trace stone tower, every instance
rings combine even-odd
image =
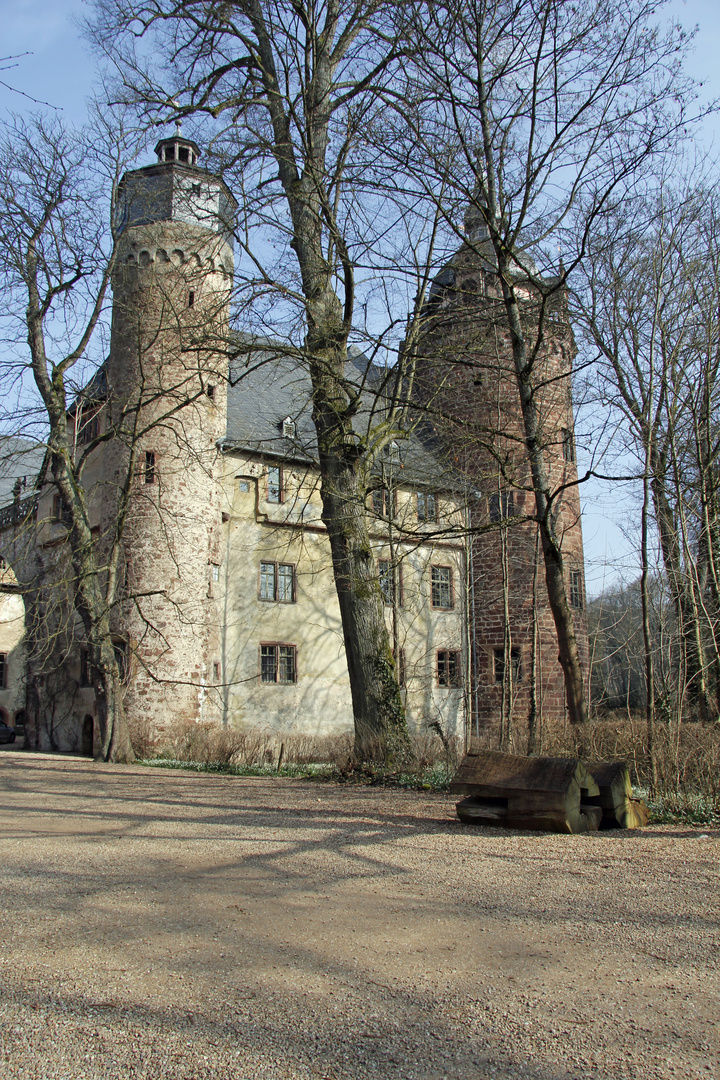
[[[158,163],[124,174],[119,187],[116,226],[120,234],[117,262],[112,278],[113,300],[111,345],[107,369],[107,408],[114,436],[105,452],[102,529],[111,540],[121,488],[129,480],[129,505],[123,544],[124,601],[115,615],[119,653],[127,670],[126,711],[131,722],[161,731],[167,723],[219,719],[219,694],[212,689],[222,678],[220,619],[214,585],[220,577],[222,519],[217,445],[225,434],[229,303],[233,271],[232,220],[237,205],[223,181],[197,166],[198,145],[182,137],[179,125],[175,136],[157,143]]]
[[[419,381],[437,438],[452,468],[465,478],[472,536],[468,552],[471,670],[468,674],[472,741],[494,742],[493,729],[497,729],[503,748],[540,750],[544,728],[566,721],[566,704],[563,674],[558,659],[557,637],[546,589],[523,422],[502,296],[487,228],[480,215],[466,215],[466,242],[434,281],[427,307]],[[567,594],[572,609],[581,659],[587,677],[589,647],[585,614],[584,562],[576,462],[571,383],[572,361],[576,352],[563,289],[556,280],[547,279],[543,336],[535,371],[536,394],[541,406],[543,449],[551,477],[555,528],[562,541]],[[542,299],[528,282],[515,281],[529,338],[535,339]]]

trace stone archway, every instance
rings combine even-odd
[[[91,714],[86,714],[83,722],[82,735],[82,756],[92,757],[94,748],[94,720]]]

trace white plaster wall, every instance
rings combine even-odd
[[[301,469],[285,470],[286,501],[280,505],[266,502],[266,467],[259,458],[227,455],[225,480],[226,544],[217,597],[223,613],[223,644],[224,722],[239,729],[262,728],[272,732],[333,735],[352,729],[352,709],[338,602],[335,591],[328,538],[321,520],[317,477]],[[438,719],[450,735],[463,733],[463,691],[436,686],[436,649],[453,649],[464,654],[463,615],[464,552],[461,540],[433,541],[429,527],[427,540],[397,544],[397,555],[403,562],[403,604],[398,610],[398,644],[405,652],[407,680],[406,701],[410,725],[418,730]],[[297,646],[297,681],[293,684],[265,684],[260,681],[260,643],[283,643]],[[296,603],[259,600],[259,567],[262,560],[296,565]],[[452,565],[456,601],[452,611],[434,611],[430,601],[430,564]],[[378,559],[388,557],[387,537],[384,522],[370,529]],[[398,519],[409,513],[415,502],[411,492],[398,492]],[[392,625],[392,609],[386,608],[389,631]],[[457,519],[458,511],[453,503],[449,509]]]
[[[24,677],[25,651],[23,646],[24,624],[24,604],[22,598],[14,587],[14,576],[11,570],[5,568],[0,573],[0,652],[7,654],[6,686],[0,688],[0,707],[3,711],[6,722],[13,726],[16,713],[25,707],[25,692]]]

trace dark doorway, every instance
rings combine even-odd
[[[82,756],[93,757],[94,728],[94,721],[92,716],[88,714],[84,718],[82,734]]]

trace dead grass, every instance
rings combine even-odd
[[[449,740],[433,727],[411,737],[413,753],[410,758],[392,766],[382,766],[373,761],[359,761],[354,755],[354,739],[351,731],[334,737],[278,733],[260,727],[239,731],[210,724],[179,724],[164,733],[163,740],[151,740],[145,731],[133,731],[133,746],[139,760],[200,767],[214,771],[275,771],[290,775],[317,774],[317,766],[326,766],[321,774],[341,781],[360,783],[400,783],[405,786],[431,788],[445,787],[457,767],[463,750],[460,740]]]

